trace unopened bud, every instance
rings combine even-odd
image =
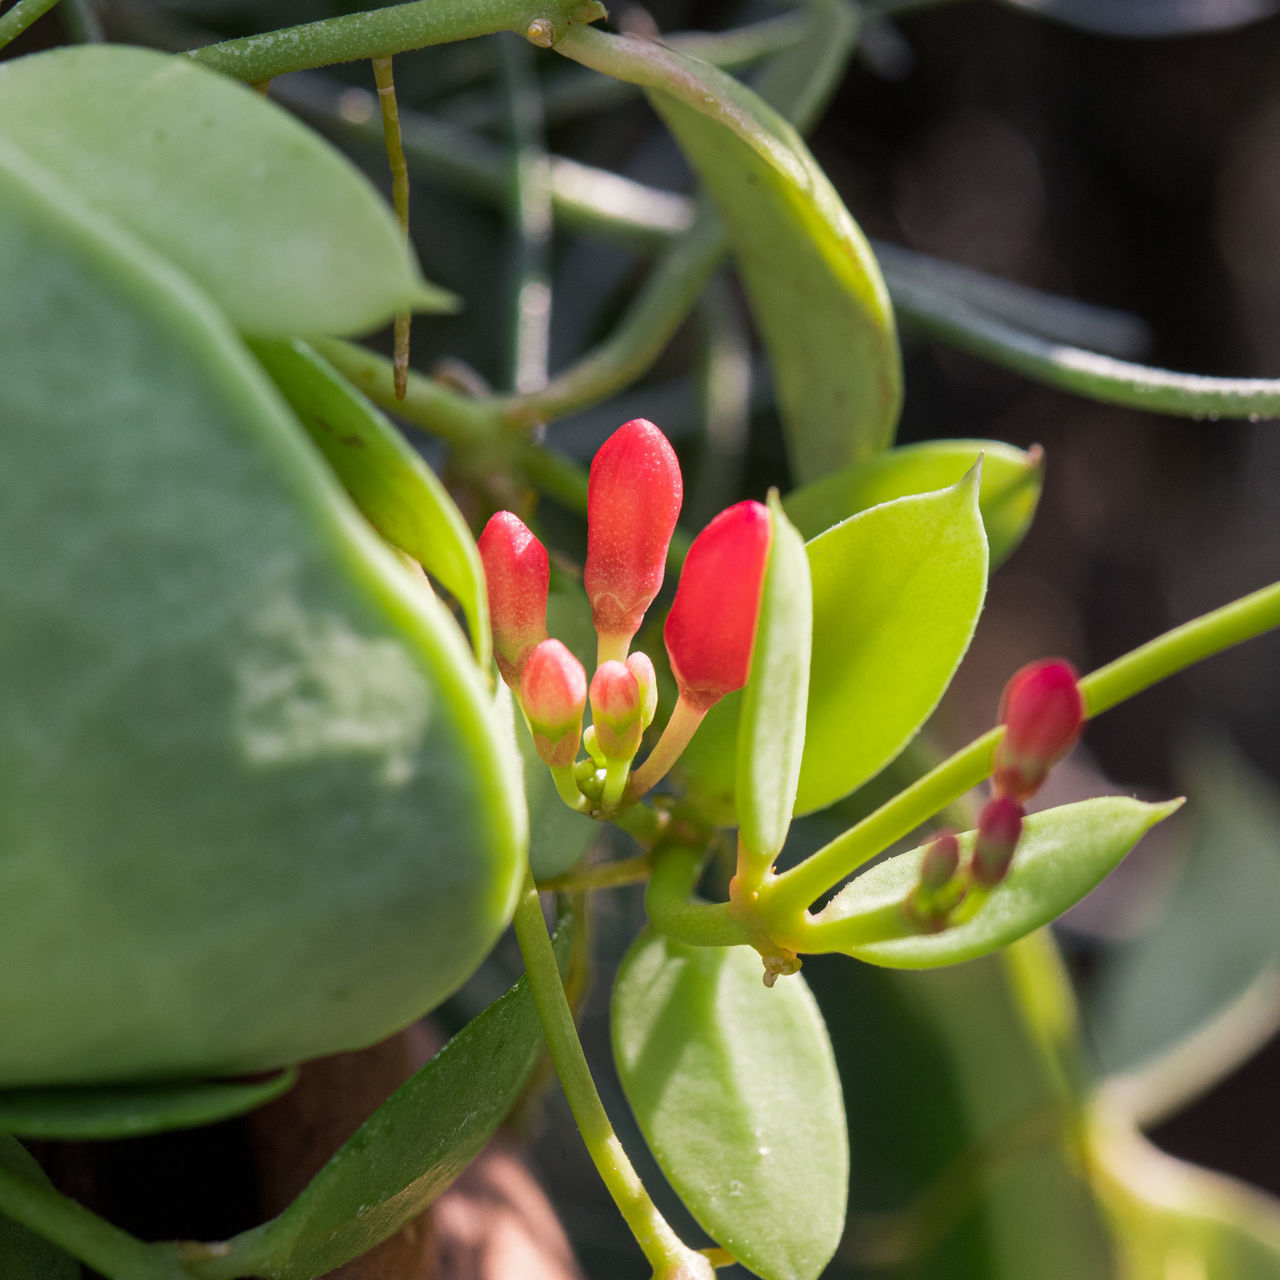
[[[635,419],[624,424],[605,441],[591,463],[588,490],[588,545],[583,581],[603,649],[621,658],[662,584],[667,552],[682,502],[682,480],[676,455],[663,433],[647,419]]]
[[[535,747],[540,757],[554,769],[574,765],[581,735],[582,718],[587,698],[587,681],[582,665],[560,640],[548,639],[538,644],[526,659],[520,681],[520,703],[531,725]]]
[[[656,673],[652,662],[644,652],[634,652],[627,659],[625,664],[636,680],[639,690],[642,729],[648,729],[655,716],[658,702],[658,690]]]
[[[927,846],[921,863],[919,884],[928,892],[935,892],[945,887],[958,870],[960,855],[958,839],[954,831],[947,830],[941,833]]]
[[[533,648],[547,637],[546,614],[549,585],[549,564],[546,550],[533,533],[510,511],[500,511],[490,518],[481,535],[478,544],[485,576],[495,654],[502,678],[512,688],[518,687],[523,666]]]
[[[600,665],[591,681],[589,691],[593,725],[597,744],[608,760],[631,760],[639,747],[643,731],[641,720],[642,709],[639,686],[635,676],[622,661],[610,660]]]
[[[682,699],[693,709],[704,710],[746,683],[750,670],[772,537],[772,521],[767,507],[748,499],[718,514],[692,542],[664,631],[667,651]]]
[[[1008,873],[1022,830],[1023,810],[1020,804],[1006,796],[997,796],[985,806],[979,817],[970,870],[971,879],[979,886],[992,887],[1000,883]]]
[[[998,716],[1006,731],[994,754],[993,783],[996,793],[1024,802],[1039,788],[1051,766],[1068,752],[1081,732],[1085,711],[1074,668],[1060,658],[1033,663],[1020,669],[1005,686]]]

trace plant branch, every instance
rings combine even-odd
[[[19,0],[16,4],[0,18],[0,49],[10,43],[53,7],[59,0]]]
[[[694,891],[706,858],[705,852],[691,847],[670,845],[655,854],[653,870],[645,897],[646,913],[656,929],[685,943],[701,946],[752,945],[754,936],[747,924],[733,914],[730,903],[710,903],[694,897]]]

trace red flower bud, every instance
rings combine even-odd
[[[521,674],[519,694],[522,707],[530,722],[536,749],[540,757],[554,769],[574,764],[581,735],[582,718],[587,699],[587,682],[583,666],[559,640],[547,639],[538,644],[527,657]]]
[[[626,664],[616,660],[608,660],[597,669],[590,683],[589,695],[597,744],[608,760],[631,760],[638,750],[643,732],[641,718],[643,707],[639,685],[635,676]]]
[[[504,681],[514,689],[518,686],[523,666],[533,648],[547,637],[546,614],[549,584],[549,564],[546,549],[519,518],[509,511],[500,511],[488,521],[478,543],[485,575],[496,659]]]
[[[958,839],[954,831],[947,830],[941,833],[926,847],[920,869],[919,884],[927,891],[933,892],[945,887],[955,874],[959,865],[960,856]]]
[[[1020,804],[1006,796],[998,796],[985,806],[979,817],[970,871],[973,881],[980,886],[991,887],[1001,882],[1008,873],[1022,829],[1023,810]]]
[[[637,680],[640,696],[642,729],[647,729],[652,722],[656,713],[658,698],[658,690],[656,673],[651,659],[642,652],[631,653],[626,662],[627,668]]]
[[[1023,802],[1039,788],[1051,766],[1069,751],[1081,732],[1085,711],[1074,668],[1060,658],[1033,663],[1020,669],[1005,686],[998,717],[1007,729],[993,759],[993,780],[995,792]]]
[[[704,711],[726,694],[742,687],[748,678],[761,606],[764,579],[772,540],[772,521],[767,508],[756,501],[743,501],[718,514],[691,545],[664,630],[667,651],[682,699],[692,708]]]
[[[616,430],[596,453],[590,468],[588,494],[588,546],[583,578],[597,631],[621,657],[662,584],[667,550],[682,503],[682,481],[677,457],[663,433],[648,420],[634,419]]]

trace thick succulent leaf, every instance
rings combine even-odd
[[[813,592],[813,645],[806,738],[796,808],[798,814],[825,807],[874,776],[904,748],[935,708],[967,649],[981,609],[987,583],[987,548],[978,506],[979,473],[976,467],[951,488],[882,504],[844,521],[808,544]]]
[[[690,947],[648,930],[625,956],[615,983],[612,1008],[613,1053],[623,1088],[647,1142],[665,1174],[702,1227],[753,1272],[767,1280],[815,1280],[834,1252],[842,1233],[848,1181],[848,1151],[839,1081],[821,1013],[800,976],[781,978],[771,990],[763,985],[760,958],[751,948]]]
[[[388,541],[410,555],[454,595],[465,614],[479,666],[488,671],[492,644],[484,577],[477,546],[461,513],[430,467],[381,412],[304,342],[296,341],[257,341],[252,348],[362,513]]]
[[[1280,7],[1275,0],[1003,0],[1007,4],[1092,32],[1113,36],[1146,37],[1174,36],[1229,29],[1261,20],[1275,14]]]
[[[263,1276],[266,1280],[308,1280],[327,1274],[387,1239],[431,1204],[479,1153],[522,1094],[544,1045],[542,1027],[527,979],[522,977],[513,988],[474,1018],[408,1082],[399,1088],[342,1146],[287,1209],[271,1221],[228,1242],[239,1275]],[[564,925],[553,940],[562,965],[567,958],[571,929]]]
[[[782,849],[790,824],[804,745],[812,635],[812,596],[808,561],[803,539],[784,514],[775,492],[770,495],[773,535],[749,680],[744,690],[737,751],[736,788],[742,845],[752,854],[772,860]]]
[[[1085,896],[1107,876],[1147,830],[1182,806],[1181,799],[1152,805],[1126,797],[1102,797],[1033,814],[1027,817],[1011,870],[972,917],[941,932],[850,944],[843,938],[856,936],[860,920],[901,903],[918,880],[924,847],[892,857],[856,877],[815,918],[815,939],[821,935],[821,950],[841,951],[875,964],[904,968],[926,968],[966,961],[997,950],[1052,921]],[[972,851],[973,832],[961,836],[962,857]]]
[[[761,98],[724,72],[657,42],[577,27],[557,46],[558,51],[619,78],[641,84],[714,199],[728,228],[738,265],[773,367],[793,474],[805,481],[884,449],[892,440],[901,401],[900,360],[887,291],[865,238],[795,129]]]
[[[10,143],[59,176],[83,198],[187,274],[221,307],[239,330],[263,336],[347,334],[372,330],[405,309],[438,310],[451,306],[448,296],[422,282],[397,222],[372,186],[345,158],[264,97],[192,62],[137,48],[94,45],[55,50],[7,62],[0,69],[0,116]]]
[[[953,485],[982,457],[979,508],[988,541],[991,569],[1003,562],[1021,542],[1034,515],[1043,485],[1042,453],[1038,450],[1024,451],[996,441],[970,440],[941,440],[893,448],[788,493],[783,500],[784,509],[806,539],[813,539],[851,515],[888,501]]]
[[[115,1139],[196,1127],[219,1122],[255,1109],[285,1093],[296,1082],[297,1070],[292,1067],[266,1079],[249,1081],[191,1081],[94,1087],[40,1088],[0,1090],[0,1132],[33,1139],[76,1140]]]
[[[0,1085],[25,1086],[246,1074],[369,1043],[408,1023],[457,987],[489,949],[513,910],[524,849],[524,817],[484,683],[451,615],[414,581],[356,511],[256,363],[207,300],[180,275],[5,143],[0,146],[0,421],[5,422],[0,513],[0,809],[5,815],[5,855],[0,868]]]
[[[0,1214],[0,1274],[7,1280],[80,1280],[82,1272],[78,1262],[33,1232]],[[0,1167],[47,1184],[48,1180],[35,1160],[16,1139],[0,1132]]]

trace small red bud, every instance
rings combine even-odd
[[[642,729],[647,729],[652,722],[656,713],[658,698],[657,678],[653,663],[644,652],[634,652],[627,659],[625,664],[637,681],[640,697]]]
[[[601,446],[591,464],[588,489],[588,547],[583,579],[597,631],[623,650],[639,628],[645,612],[662,585],[667,551],[682,503],[682,481],[677,457],[665,436],[652,422],[637,418],[621,426]]]
[[[485,576],[496,659],[503,679],[512,689],[518,686],[523,666],[533,648],[547,636],[546,615],[549,584],[549,564],[546,549],[519,518],[509,511],[500,511],[490,518],[481,535],[478,544]]]
[[[705,710],[726,694],[741,688],[747,681],[759,618],[764,580],[772,539],[772,522],[767,507],[748,499],[721,512],[701,532],[690,547],[664,631],[666,647],[682,699],[693,709]]]
[[[921,863],[919,883],[927,892],[935,892],[945,887],[955,874],[959,865],[960,855],[958,839],[954,831],[947,830],[941,833],[927,846]]]
[[[1023,809],[1016,801],[1006,796],[998,796],[985,806],[979,817],[970,871],[973,881],[983,887],[991,887],[1001,882],[1008,873],[1022,831]]]
[[[1023,802],[1040,787],[1050,767],[1070,750],[1081,732],[1085,711],[1074,668],[1059,658],[1026,665],[1010,679],[1002,695],[998,717],[1007,730],[994,755],[993,780],[995,792]]]
[[[626,664],[616,660],[608,660],[597,669],[590,683],[589,695],[597,744],[608,760],[631,760],[638,750],[643,732],[641,691],[635,676]]]
[[[580,739],[582,718],[587,699],[587,681],[582,665],[560,640],[548,639],[538,644],[526,658],[520,681],[520,702],[529,720],[538,754],[550,766],[557,768],[574,765]]]

